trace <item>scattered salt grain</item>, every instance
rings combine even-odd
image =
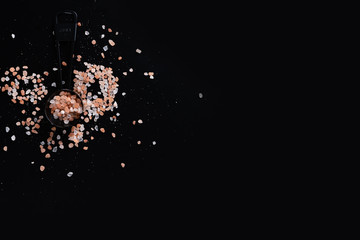
[[[67,176],[70,177],[73,175],[73,171],[72,173],[71,171],[67,173]]]
[[[59,69],[55,67],[54,66],[53,71],[57,71]]]
[[[201,93],[198,94],[199,98],[203,98],[203,94]]]
[[[108,41],[111,46],[114,46],[115,44],[115,42],[113,40],[109,39]]]
[[[104,34],[101,34],[101,39],[102,39],[106,36]]]
[[[104,51],[106,52],[108,50],[108,46],[106,44],[103,48]]]
[[[125,167],[125,163],[121,163],[121,167],[124,168]]]
[[[122,92],[122,96],[125,96],[126,94],[126,92]]]
[[[155,145],[156,145],[156,141],[153,141],[152,144]]]
[[[140,118],[138,121],[139,124],[142,124],[143,122]]]
[[[9,127],[5,127],[5,131],[8,132],[10,131],[10,128]]]
[[[16,140],[16,136],[14,135],[12,135],[11,138],[12,141],[15,141]]]
[[[15,34],[11,34],[11,37],[14,39],[15,38]]]
[[[105,29],[105,25],[102,25],[102,29]]]
[[[53,87],[56,87],[56,82],[54,82],[50,85]]]
[[[140,49],[136,49],[136,52],[140,54],[142,51]]]
[[[89,32],[87,31],[85,31],[85,35],[89,35]]]
[[[40,167],[40,171],[44,171],[45,170],[45,166],[41,165]]]

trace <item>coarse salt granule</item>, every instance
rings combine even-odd
[[[15,34],[11,34],[11,37],[14,39],[15,38]]]
[[[154,141],[153,140],[152,145],[156,145],[156,141]]]
[[[89,32],[87,31],[85,31],[85,35],[89,35]]]
[[[5,128],[6,133],[7,132],[11,131],[10,130],[10,129],[7,125]]]
[[[73,171],[72,173],[71,171],[67,173],[67,176],[70,177],[73,175]]]
[[[115,44],[115,42],[113,40],[109,39],[108,41],[111,46],[114,46]]]
[[[11,138],[12,141],[15,141],[16,140],[16,136],[14,135],[12,135]]]
[[[203,98],[203,93],[200,93],[198,94],[199,98]]]
[[[121,163],[121,167],[124,168],[125,167],[125,163]]]
[[[140,54],[142,51],[141,50],[137,48],[136,51],[136,52]]]

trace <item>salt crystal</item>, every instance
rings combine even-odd
[[[26,131],[27,136],[28,135],[31,135],[31,132],[30,131]]]
[[[153,141],[152,144],[155,145],[156,145],[156,141]]]
[[[120,113],[116,113],[116,116],[120,116]]]
[[[142,124],[143,122],[140,118],[138,121],[139,124]]]
[[[11,138],[12,141],[15,141],[16,140],[16,136],[14,135],[12,135]]]
[[[111,46],[114,46],[115,44],[115,42],[113,40],[109,39],[108,41]]]
[[[102,25],[102,29],[105,29],[105,25]]]
[[[56,82],[54,82],[50,85],[53,87],[56,87]]]
[[[203,98],[203,94],[201,93],[199,93],[199,98]]]
[[[15,38],[15,34],[11,34],[11,37],[14,39]]]
[[[52,151],[53,152],[57,152],[57,146],[55,146]]]
[[[7,126],[5,129],[6,132],[9,132],[10,130],[9,126],[8,128]]]
[[[142,51],[140,49],[136,49],[136,52],[140,54]]]
[[[61,139],[61,136],[59,135],[57,135],[56,139],[59,140]]]
[[[126,92],[122,92],[122,96],[125,96],[126,94]]]
[[[85,31],[85,35],[89,35],[89,32],[87,31]]]
[[[106,44],[103,48],[104,51],[107,51],[108,50],[108,46]]]
[[[54,67],[53,70],[53,71],[57,71],[59,69]]]
[[[133,68],[131,68],[130,67],[129,72],[133,72]]]
[[[70,177],[73,175],[73,171],[72,173],[71,171],[67,173],[67,176]]]
[[[105,35],[103,34],[101,34],[101,39],[105,37]]]

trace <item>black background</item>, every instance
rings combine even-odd
[[[137,212],[165,210],[166,214],[186,213],[192,209],[197,209],[191,214],[210,214],[206,203],[217,194],[217,187],[221,162],[226,154],[221,147],[228,140],[220,137],[222,128],[221,119],[222,81],[217,73],[220,67],[217,44],[220,37],[216,19],[223,13],[215,6],[195,4],[190,1],[167,2],[151,1],[81,1],[44,2],[36,1],[12,1],[13,8],[1,8],[0,21],[0,73],[13,66],[29,65],[29,72],[43,73],[57,66],[52,34],[54,17],[57,11],[71,9],[77,11],[79,20],[84,25],[79,29],[75,54],[79,53],[90,62],[113,67],[116,75],[132,66],[135,70],[134,75],[119,80],[119,111],[121,120],[111,124],[107,115],[97,123],[108,131],[104,134],[94,133],[95,140],[90,143],[88,152],[79,148],[60,150],[50,159],[45,159],[38,149],[39,142],[45,139],[51,126],[48,122],[42,123],[40,135],[26,136],[24,130],[15,126],[23,108],[13,104],[5,93],[0,93],[0,147],[9,146],[8,152],[0,151],[0,208],[2,212],[17,215],[102,216],[116,216],[126,211]],[[102,59],[83,32],[90,29],[90,35],[99,33],[103,24],[120,33],[115,46],[108,58]],[[141,75],[145,71],[155,71],[155,79],[150,80]],[[139,118],[144,119],[144,125],[133,127],[130,123]],[[127,59],[120,64],[113,59],[119,54]],[[123,134],[114,139],[110,135],[111,131]],[[10,141],[11,132],[18,137],[15,142]],[[5,126],[12,126],[10,133],[5,133]],[[39,165],[47,166],[44,172],[39,171]],[[137,47],[143,51],[141,55],[134,53]],[[71,170],[75,174],[70,178],[65,175]],[[127,93],[125,98],[120,97],[122,90]],[[135,143],[139,138],[143,143],[139,146]],[[126,163],[126,167],[121,169],[120,162]],[[150,145],[153,140],[158,143],[154,146]],[[12,33],[16,35],[15,39],[10,38]],[[199,98],[199,93],[203,94],[204,98]],[[50,83],[45,83],[51,90]]]

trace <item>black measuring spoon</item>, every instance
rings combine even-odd
[[[72,73],[73,55],[76,38],[77,24],[77,12],[70,10],[57,12],[55,20],[55,44],[57,49],[59,80],[61,88],[53,93],[47,100],[45,104],[45,114],[47,119],[55,126],[63,128],[73,126],[78,123],[83,112],[83,105],[81,97],[75,92],[71,90],[72,82]],[[80,112],[75,114],[72,121],[65,120],[60,120],[59,117],[54,116],[50,107],[53,102],[55,97],[66,94],[73,97],[76,103],[78,103],[80,107]],[[67,55],[61,47],[67,47],[69,51]],[[63,67],[67,69],[67,74],[63,75],[64,71],[63,72]],[[62,60],[64,55],[67,56],[67,62]],[[64,86],[67,82],[67,85],[64,89]],[[64,61],[67,64],[63,64]]]

